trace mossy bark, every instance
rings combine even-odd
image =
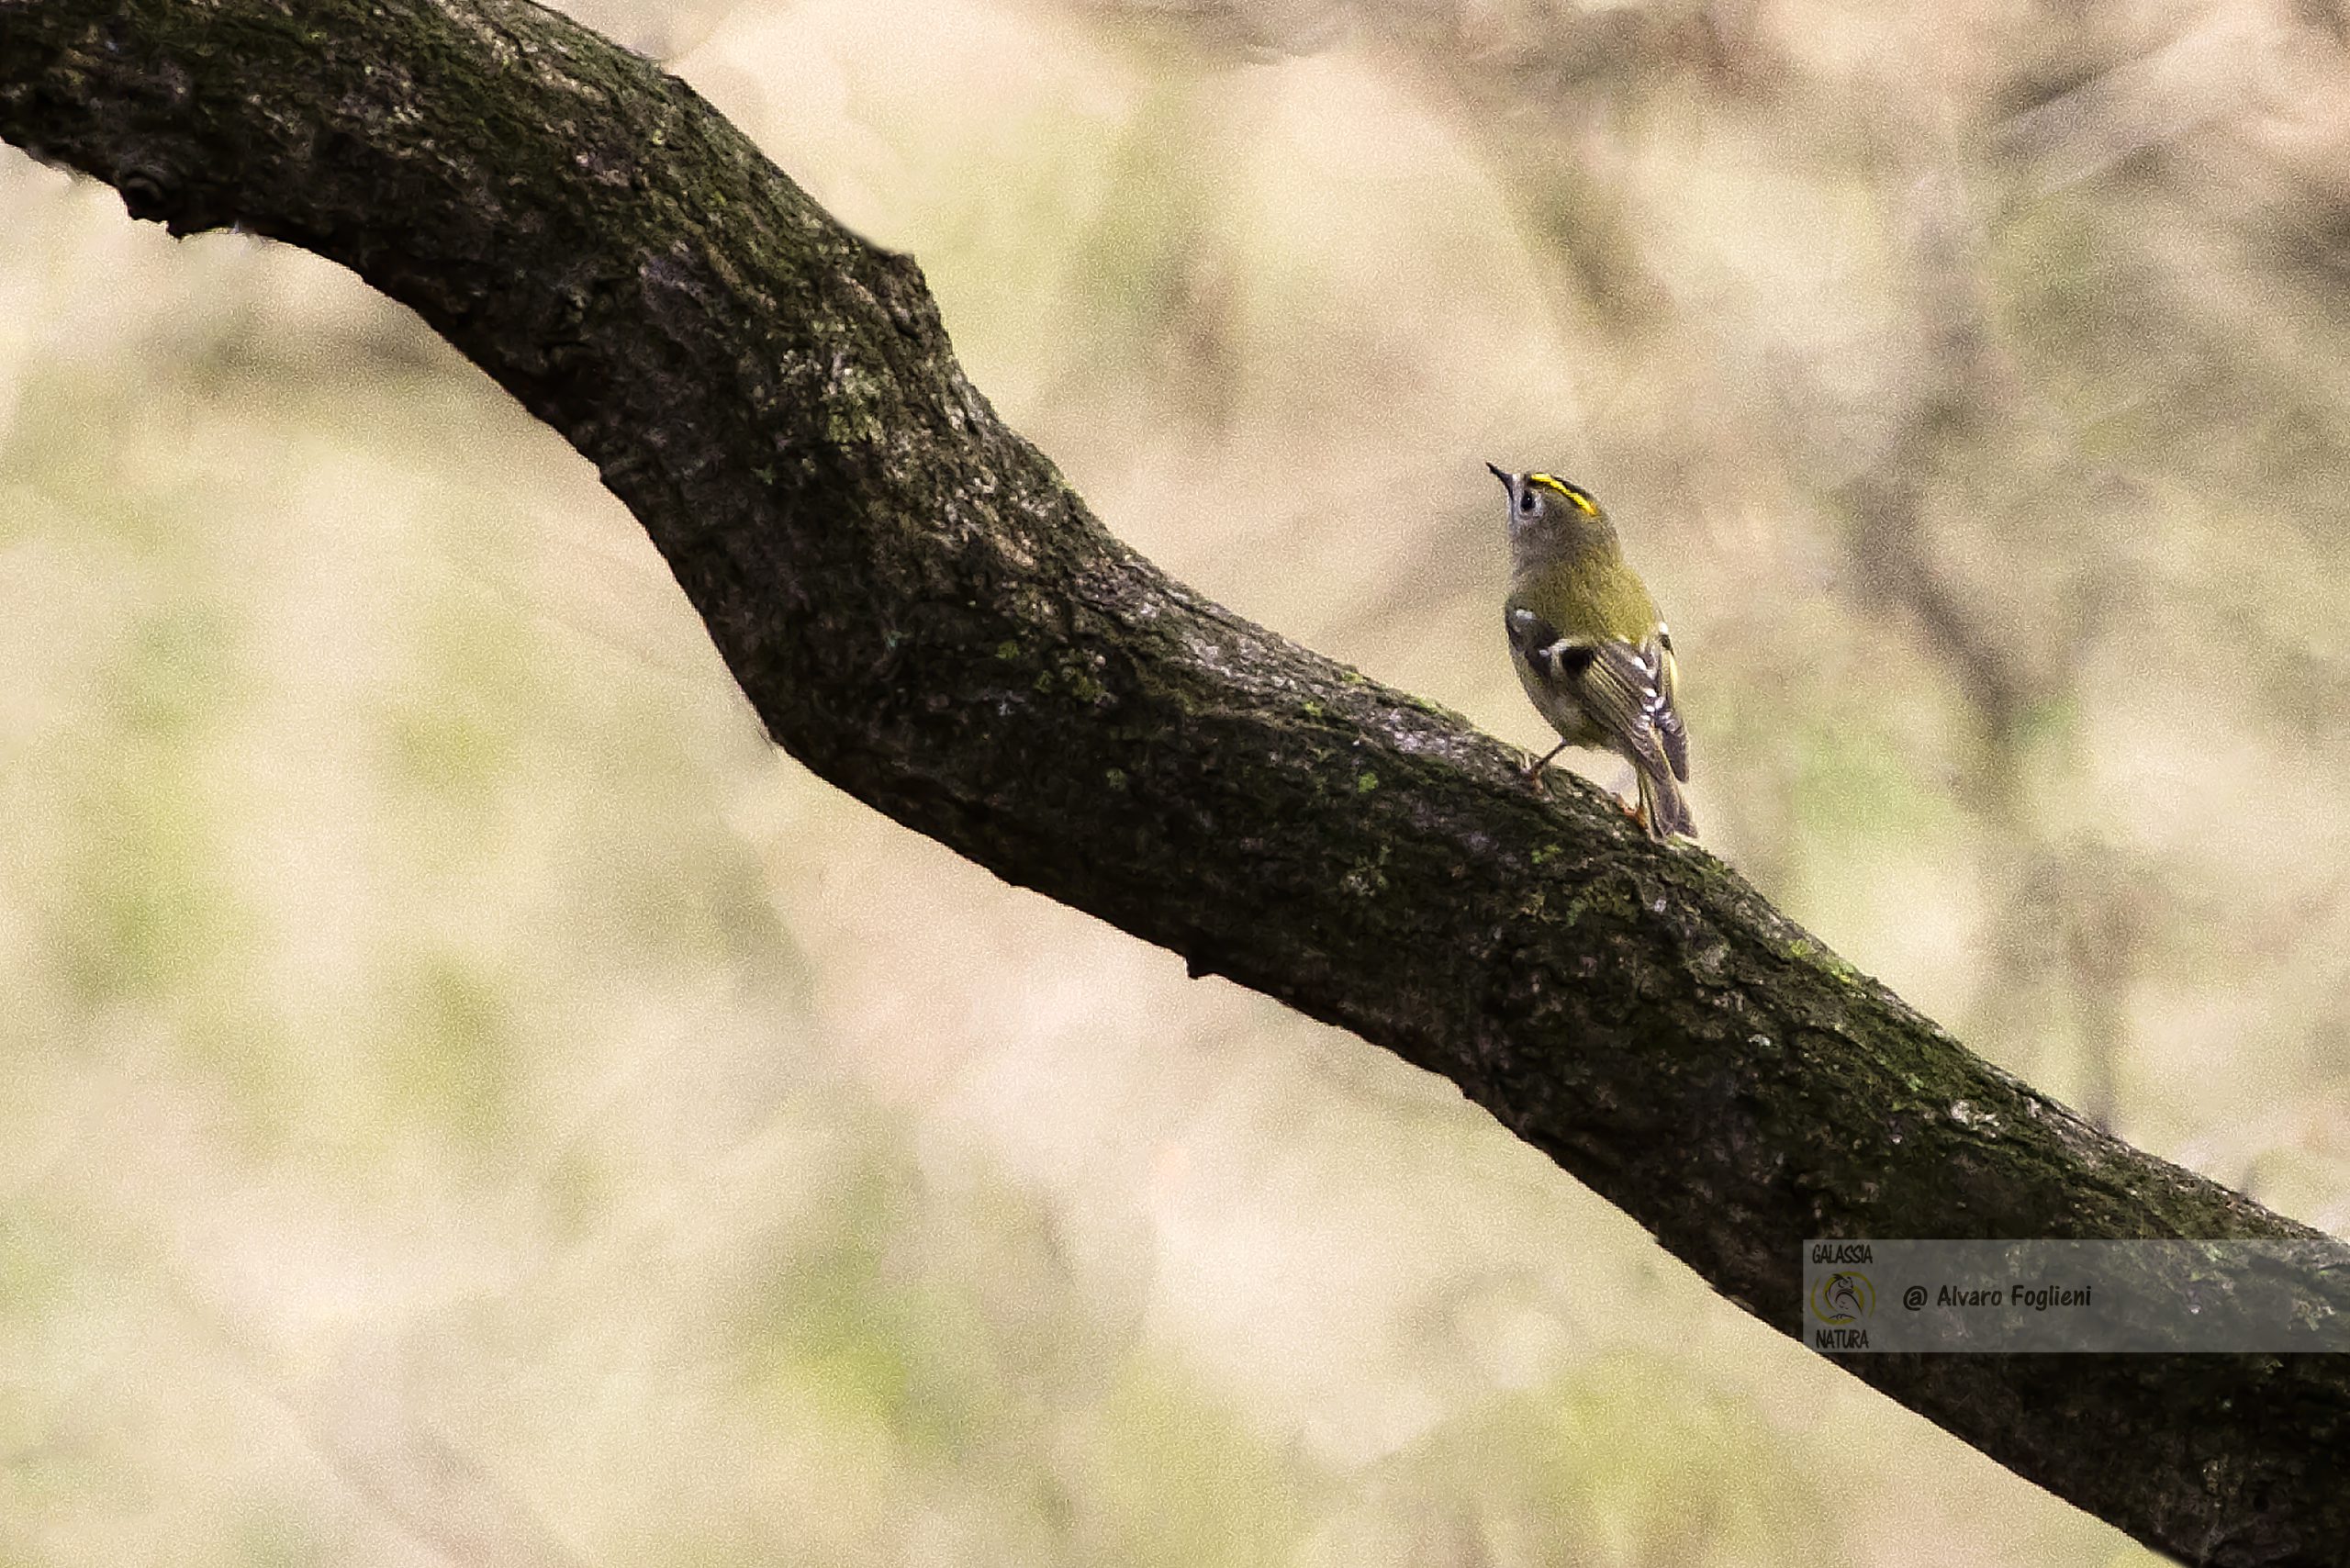
[[[1449,713],[1378,685],[1205,601],[1122,545],[964,379],[915,264],[845,232],[688,87],[589,32],[514,0],[0,0],[0,138],[115,185],[130,212],[185,233],[232,225],[329,256],[408,306],[588,456],[651,533],[776,742],[839,788],[990,868],[1446,1075],[1508,1127],[1640,1221],[1728,1298],[1789,1334],[1799,1331],[1799,1243],[1808,1237],[2293,1237],[2310,1234],[2239,1195],[2119,1143],[1991,1066],[1819,946],[1704,852],[1657,847],[1581,785],[1539,798],[1505,748]],[[1858,1357],[1848,1369],[2006,1464],[2149,1543],[2214,1564],[2350,1562],[2350,1366],[2322,1357]]]

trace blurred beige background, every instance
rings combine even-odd
[[[644,537],[581,462],[406,315],[315,259],[226,234],[181,242],[14,151],[0,152],[0,1562],[1402,1564],[2122,1563],[2153,1560],[1749,1320],[1443,1084],[980,872],[822,786],[769,749]],[[970,0],[830,0],[678,7],[610,0],[577,14],[670,62],[847,223],[922,260],[974,379],[1133,543],[1225,603],[1527,745],[1545,739],[1502,654],[1500,499],[1483,462],[1567,471],[1609,501],[1682,645],[1707,842],[1818,933],[1998,1060],[2149,1147],[2319,1225],[2350,1228],[2350,64],[2333,13],[2281,4],[2075,6]]]

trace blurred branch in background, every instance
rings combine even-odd
[[[1626,190],[1614,174],[1626,148],[1622,126],[1661,79],[1708,49],[1708,20],[1701,7],[1676,4],[1585,10],[1521,3],[1499,7],[1373,4],[1353,7],[1379,56],[1419,90],[1482,151],[1527,242],[1545,264],[1554,316],[1562,330],[1589,319],[1626,339],[1624,353],[1634,353],[1665,317],[1663,292],[1645,266]]]
[[[2048,1027],[2047,995],[2070,1002],[2079,1061],[2077,1105],[2101,1127],[2114,1124],[2118,1067],[2128,1045],[2121,1006],[2134,958],[2133,924],[2098,914],[2141,894],[2127,879],[2077,875],[2092,862],[2110,873],[2119,859],[2071,823],[2069,812],[2043,812],[2035,792],[2079,790],[2080,763],[2068,716],[2081,711],[2067,647],[2099,635],[2093,617],[2108,597],[2091,577],[2100,563],[2085,560],[2071,600],[2052,621],[2024,623],[2001,610],[1994,588],[1954,583],[1937,558],[1934,505],[1997,509],[2005,483],[1991,454],[2014,441],[2018,376],[1995,346],[1979,218],[1969,206],[1977,184],[1947,141],[1940,165],[1908,178],[1902,234],[1914,293],[1911,319],[1882,346],[1885,363],[1907,366],[1908,378],[1892,392],[1885,438],[1837,492],[1863,596],[1921,638],[1969,711],[1972,732],[1959,786],[1986,836],[1983,853],[1996,901],[1987,914],[1986,942],[1998,959],[1975,1002],[1975,1016],[1999,1020],[2003,1036],[2028,1039]],[[1800,439],[1802,409],[1789,408],[1790,438]],[[1898,173],[1905,161],[1888,146],[1885,164]]]

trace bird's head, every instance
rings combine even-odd
[[[1508,529],[1514,550],[1521,558],[1574,552],[1588,544],[1614,543],[1614,529],[1596,499],[1584,488],[1551,474],[1540,472],[1512,473],[1488,462],[1488,469],[1502,482],[1507,494]]]

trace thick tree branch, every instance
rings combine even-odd
[[[1447,1075],[1513,1130],[1639,1220],[1730,1299],[1788,1333],[1798,1329],[1798,1244],[1806,1237],[2281,1237],[2309,1234],[2238,1195],[2114,1141],[1982,1061],[1811,940],[1711,857],[1653,847],[1588,790],[1546,803],[1519,782],[1511,755],[1451,715],[1385,689],[1205,602],[1119,544],[962,377],[915,265],[848,235],[688,87],[557,17],[511,0],[0,0],[0,138],[113,184],[132,213],[184,233],[231,225],[313,249],[408,305],[588,457],[651,533],[777,742],[840,788],[990,868]],[[1861,1358],[1852,1371],[2009,1465],[2151,1543],[2212,1563],[2338,1562],[2350,1532],[2350,1369],[2323,1358],[2005,1357]]]

